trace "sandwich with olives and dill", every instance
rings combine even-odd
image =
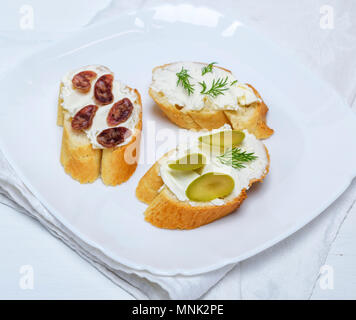
[[[229,123],[234,130],[241,130],[246,129],[260,139],[268,138],[274,131],[266,125],[266,115],[268,108],[257,91],[252,85],[239,82],[230,71],[218,66],[213,62],[209,64],[193,62],[177,62],[155,67],[152,73],[152,82],[149,90],[149,94],[161,109],[172,122],[183,128],[196,130],[205,129],[212,130]]]
[[[123,84],[114,78],[114,73],[104,66],[96,65],[91,65],[66,73],[61,82],[58,102],[57,125],[63,127],[62,143],[60,160],[66,172],[74,179],[82,183],[89,183],[95,181],[100,175],[105,185],[117,185],[127,181],[136,169],[139,150],[142,121],[142,106],[139,92]]]
[[[269,157],[267,149],[262,142],[246,130],[232,130],[228,124],[207,133],[195,133],[195,137],[188,144],[178,145],[177,148],[167,153],[152,166],[140,180],[136,190],[136,195],[139,200],[148,204],[145,214],[145,220],[158,227],[169,229],[193,229],[223,217],[236,210],[247,197],[247,191],[253,183],[262,181],[268,173],[269,167]]]

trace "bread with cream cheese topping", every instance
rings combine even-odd
[[[149,205],[144,213],[146,221],[159,228],[172,229],[191,229],[196,228],[214,221],[231,213],[237,209],[247,197],[247,189],[253,184],[257,182],[262,182],[268,173],[270,160],[267,148],[261,142],[257,142],[261,144],[260,153],[264,152],[265,159],[260,168],[258,175],[250,175],[245,184],[234,193],[214,203],[210,202],[192,202],[188,200],[184,200],[167,185],[164,180],[165,176],[162,173],[161,168],[169,159],[174,158],[176,150],[172,150],[166,154],[153,165],[140,180],[136,189],[136,195],[139,200]]]
[[[142,125],[142,105],[140,95],[138,91],[127,86],[124,87],[124,92],[129,93],[135,108],[135,117],[131,130],[131,134],[127,143],[113,147],[93,147],[93,141],[90,139],[91,135],[83,130],[74,130],[72,124],[73,116],[79,109],[89,103],[93,100],[92,104],[96,103],[93,97],[85,97],[84,95],[89,93],[83,93],[83,97],[78,92],[79,98],[83,98],[84,105],[81,101],[78,108],[72,110],[66,104],[67,109],[65,108],[63,96],[63,92],[65,85],[62,80],[60,87],[57,110],[57,125],[63,127],[62,143],[60,161],[66,171],[72,178],[82,183],[89,183],[94,182],[100,175],[104,184],[114,186],[123,183],[129,179],[136,169],[139,150]],[[98,111],[101,107],[105,117],[108,111],[117,100],[114,93],[114,99],[110,105],[99,106]],[[104,74],[110,72],[107,68],[100,66],[95,66],[91,69],[100,68]],[[112,127],[105,123],[103,128],[99,127],[100,130]],[[79,70],[85,70],[89,67],[85,67]],[[95,118],[96,114],[93,121],[100,121]],[[92,83],[93,86],[98,77]]]
[[[246,129],[260,139],[265,139],[273,134],[273,129],[269,128],[266,122],[266,116],[268,108],[258,92],[252,85],[229,82],[220,96],[213,97],[208,95],[201,95],[203,101],[196,100],[194,96],[200,95],[202,89],[200,82],[206,78],[214,80],[211,73],[206,73],[203,77],[196,72],[197,77],[189,75],[190,82],[195,81],[193,85],[194,92],[192,95],[185,93],[187,99],[182,99],[184,90],[177,82],[176,72],[186,67],[189,73],[190,69],[203,68],[208,65],[203,63],[181,62],[177,62],[155,67],[152,72],[153,74],[153,80],[148,93],[164,113],[171,121],[180,127],[187,129],[199,130],[204,129],[210,130],[221,127],[225,124],[230,124],[233,129],[240,130]],[[239,86],[244,89],[250,95],[254,94],[257,100],[247,104],[240,104],[237,99],[230,99],[226,102],[221,98],[225,96],[230,97],[229,90],[235,86]],[[218,74],[215,80],[220,76],[223,80],[227,77],[234,79],[231,71],[217,66],[213,66],[212,71]],[[168,77],[168,78],[159,79],[159,77]],[[228,102],[228,106],[223,104]],[[180,93],[181,97],[176,96]],[[199,107],[196,106],[198,101]]]

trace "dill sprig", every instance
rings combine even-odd
[[[218,95],[222,95],[225,93],[223,92],[229,89],[227,88],[228,82],[228,77],[225,78],[219,78],[216,80],[214,79],[212,83],[211,87],[208,91],[207,88],[207,86],[205,82],[205,81],[199,83],[202,87],[202,91],[199,93],[209,95],[214,98],[218,96]]]
[[[247,153],[247,152],[235,147],[226,151],[225,153],[217,157],[219,161],[223,164],[232,166],[233,168],[238,169],[245,168],[245,164],[252,161],[257,159],[257,156],[254,155],[254,153]]]
[[[179,73],[176,73],[176,74],[178,78],[177,82],[177,86],[179,86],[181,84],[183,88],[187,91],[188,95],[194,93],[194,85],[193,85],[189,82],[189,78],[191,78],[192,77],[188,74],[188,70],[183,67]]]
[[[235,80],[231,82],[230,86],[232,86],[238,82],[238,80]]]
[[[205,75],[207,73],[212,72],[213,68],[213,65],[216,64],[217,64],[217,62],[213,62],[209,64],[208,65],[203,67],[202,70],[202,75]]]

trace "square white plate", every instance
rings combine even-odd
[[[211,9],[186,5],[166,5],[150,10],[123,15],[114,21],[87,29],[32,56],[1,77],[0,88],[2,103],[0,111],[0,143],[10,162],[29,188],[56,217],[83,240],[102,251],[110,258],[133,268],[146,270],[158,274],[195,274],[211,270],[249,257],[285,238],[312,220],[343,192],[356,174],[356,120],[350,109],[330,87],[315,76],[283,50],[246,27],[227,13],[223,15]],[[146,207],[135,198],[135,189],[139,179],[154,161],[147,158],[147,150],[156,141],[157,158],[174,145],[167,145],[162,128],[178,129],[163,116],[147,94],[151,78],[151,69],[155,66],[182,60],[209,62],[215,61],[231,70],[240,81],[252,83],[260,92],[270,109],[267,121],[276,133],[265,142],[271,154],[271,168],[265,182],[251,189],[247,199],[238,211],[218,221],[191,231],[175,231],[158,229],[145,222],[142,215]],[[87,64],[103,64],[112,69],[117,78],[140,91],[143,98],[144,134],[142,144],[141,164],[129,182],[117,187],[105,187],[100,179],[93,184],[81,185],[65,174],[59,160],[62,129],[56,126],[56,105],[60,79],[67,71]],[[160,135],[153,133],[153,122]]]

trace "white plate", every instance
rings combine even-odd
[[[24,61],[0,79],[2,106],[0,110],[0,142],[11,163],[31,190],[60,221],[84,240],[113,259],[130,267],[164,275],[182,274],[191,275],[211,270],[249,257],[285,238],[312,220],[345,190],[356,173],[356,120],[351,111],[332,89],[291,58],[289,54],[252,31],[227,14],[223,15],[209,8],[198,8],[188,5],[166,5],[154,9],[124,15],[114,21],[90,28],[62,42],[55,44]],[[154,139],[150,126],[154,120],[159,128],[176,128],[162,114],[147,95],[152,67],[178,60],[215,61],[232,70],[239,80],[251,83],[260,91],[270,109],[268,123],[276,132],[266,143],[271,155],[270,173],[264,183],[252,189],[247,200],[238,211],[221,220],[191,231],[173,231],[157,229],[143,220],[144,205],[135,198],[135,188],[139,179],[150,166],[147,162],[141,165],[129,182],[117,187],[105,187],[100,180],[91,185],[80,185],[65,174],[59,160],[62,129],[56,126],[56,106],[59,82],[63,74],[74,68],[92,63],[108,65],[124,83],[139,89],[143,97],[144,121],[143,157]],[[163,153],[161,133],[158,142],[158,156]]]

